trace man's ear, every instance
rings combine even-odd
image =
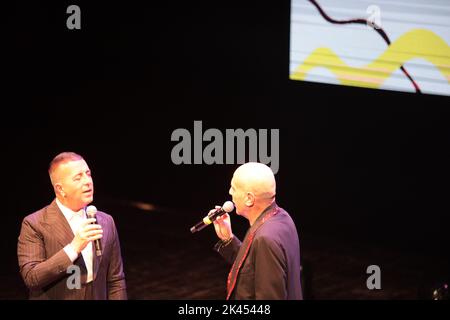
[[[65,197],[65,193],[61,184],[60,183],[56,183],[55,185],[55,189],[56,193],[63,197]]]
[[[251,192],[247,192],[246,195],[245,202],[246,206],[250,207],[254,205],[255,201],[255,195]]]

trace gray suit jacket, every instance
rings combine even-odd
[[[224,247],[220,247],[220,241],[216,246],[216,250],[231,264],[236,268],[237,272],[230,272],[228,283],[228,292],[230,299],[241,300],[275,300],[279,299],[296,300],[302,299],[302,291],[300,279],[300,249],[297,231],[294,223],[288,213],[274,203],[264,211],[247,232],[243,243],[235,237],[232,242]],[[252,233],[253,238],[251,242],[247,240]],[[274,213],[277,213],[266,220],[263,219]]]
[[[24,281],[30,292],[30,299],[127,299],[125,279],[118,235],[113,218],[108,214],[101,212],[96,212],[97,223],[103,227],[102,249],[102,255],[97,257],[94,251],[93,272],[93,280],[90,284],[86,284],[87,270],[82,254],[72,263],[63,248],[72,241],[74,235],[69,224],[57,205],[55,200],[50,205],[24,218],[19,236],[17,249],[20,272]],[[66,273],[70,265],[75,265],[81,268],[81,289],[68,289],[67,280],[73,273]]]

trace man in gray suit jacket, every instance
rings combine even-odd
[[[80,155],[70,152],[65,152],[56,156],[50,164],[49,171],[50,178],[55,192],[56,198],[50,205],[24,218],[18,241],[18,259],[21,275],[30,292],[30,299],[127,299],[125,279],[118,235],[113,218],[106,213],[98,212],[95,219],[86,217],[85,207],[93,201],[94,188],[90,170],[86,162]],[[102,254],[97,256],[94,250],[94,241],[101,238]]]
[[[241,166],[235,171],[231,183],[230,194],[235,205],[237,214],[243,216],[249,221],[250,225],[243,242],[233,235],[231,227],[230,216],[226,213],[214,221],[215,230],[220,240],[214,248],[232,265],[227,282],[227,299],[246,300],[273,300],[277,299],[298,300],[302,299],[302,291],[300,279],[300,251],[298,235],[294,222],[286,211],[276,205],[275,201],[276,187],[275,178],[270,168],[263,164],[250,162]]]

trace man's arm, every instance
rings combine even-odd
[[[272,300],[287,299],[287,281],[286,262],[284,253],[280,246],[276,242],[269,238],[263,237],[257,237],[252,245],[255,255],[255,300]]]
[[[72,262],[66,253],[63,248],[51,257],[47,259],[43,236],[36,229],[29,220],[24,219],[22,223],[21,231],[19,236],[17,249],[20,272],[27,288],[35,290],[42,288],[54,281],[66,276],[66,270],[72,263]]]
[[[231,220],[229,214],[225,213],[224,215],[218,217],[214,222],[214,226],[216,233],[220,240],[214,247],[215,251],[219,252],[226,261],[230,264],[234,263],[237,254],[242,243],[238,238],[233,235],[231,225]],[[209,213],[210,214],[221,207],[216,205],[216,209],[211,210]]]
[[[111,217],[111,221],[114,237],[112,247],[112,254],[109,266],[108,267],[107,283],[108,287],[108,300],[126,300],[127,298],[126,286],[125,277],[123,270],[123,263],[122,259],[119,239],[116,227],[113,218]]]
[[[229,264],[233,264],[237,254],[242,244],[240,240],[235,236],[233,235],[231,239],[227,241],[220,240],[214,247],[214,250],[218,252]]]

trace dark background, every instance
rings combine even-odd
[[[448,222],[450,110],[448,97],[404,93],[308,83],[288,80],[290,1],[172,2],[142,4],[129,2],[21,2],[5,9],[4,25],[3,91],[1,138],[3,189],[2,284],[0,298],[23,299],[27,294],[17,271],[16,245],[22,217],[52,202],[53,196],[46,170],[49,162],[59,152],[69,150],[82,154],[92,169],[96,189],[95,206],[112,214],[117,222],[121,239],[130,297],[136,299],[222,299],[228,267],[210,250],[216,239],[211,229],[196,235],[189,234],[189,227],[196,222],[214,205],[228,200],[229,182],[237,165],[174,165],[169,155],[174,144],[170,139],[173,130],[184,127],[193,133],[193,120],[203,120],[203,129],[280,128],[280,168],[277,175],[279,204],[292,214],[300,235],[307,297],[328,299],[405,298],[428,298],[429,289],[449,278]],[[372,264],[381,266],[383,289],[375,292],[365,288],[366,268]],[[71,3],[81,6],[81,30],[68,30],[66,9]],[[233,217],[235,232],[242,238],[247,227],[245,219]],[[152,203],[157,211],[147,212],[137,209],[133,202]]]

